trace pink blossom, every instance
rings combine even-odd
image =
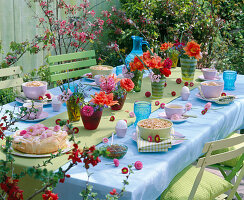
[[[134,165],[137,170],[141,170],[143,167],[143,165],[141,161],[136,161]]]
[[[119,165],[119,160],[117,159],[115,159],[113,160],[115,167],[118,167]]]
[[[210,102],[209,102],[203,107],[208,110],[211,108],[212,103]]]
[[[107,24],[109,25],[113,24],[112,20],[111,19],[107,19],[109,20],[106,20]]]
[[[45,126],[43,128],[46,130],[50,129],[49,128]]]
[[[45,132],[45,133],[47,137],[51,137],[53,134],[52,130],[48,130],[46,131]]]
[[[60,131],[61,129],[62,128],[58,125],[56,125],[53,130],[56,132]]]
[[[26,130],[22,130],[20,133],[20,136],[22,136],[26,134],[28,132]]]
[[[41,134],[40,139],[44,139],[47,138],[47,134],[46,133],[42,133],[42,136]]]
[[[37,129],[33,126],[28,127],[26,130],[28,133],[31,133],[35,131]]]
[[[150,78],[152,82],[160,82],[161,76],[160,74],[157,75],[152,72],[149,74],[149,78]]]
[[[39,124],[35,124],[34,127],[38,129],[41,128],[46,127],[42,124],[38,123]]]
[[[186,110],[187,111],[191,110],[192,106],[192,104],[191,103],[187,103],[185,106]]]
[[[180,120],[181,119],[180,115],[176,114],[174,114],[171,116],[171,120]]]
[[[25,134],[24,136],[23,134],[23,138],[27,139],[28,138],[32,135],[28,134]]]
[[[94,17],[96,13],[95,12],[94,10],[90,11],[89,14],[90,14]]]
[[[36,136],[39,135],[40,132],[39,129],[35,130],[34,132],[30,133],[32,136]]]
[[[135,117],[135,113],[134,112],[130,112],[129,114],[130,118],[134,118]]]
[[[107,138],[103,138],[103,143],[108,143],[109,141],[109,139]]]
[[[84,115],[85,116],[92,116],[94,112],[94,110],[92,106],[89,106],[87,105],[82,108],[82,112]]]
[[[44,18],[41,18],[39,19],[40,23],[41,23],[45,21]]]

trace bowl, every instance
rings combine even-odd
[[[210,80],[214,80],[216,78],[217,74],[217,70],[212,68],[204,68],[200,70],[203,72],[204,79]]]
[[[125,145],[114,144],[110,145],[104,145],[99,148],[99,150],[104,150],[110,153],[106,154],[103,155],[103,156],[110,159],[119,159],[123,158],[126,153],[127,153],[128,147]]]
[[[205,98],[216,98],[220,97],[222,92],[223,92],[224,87],[224,83],[219,81],[205,81],[201,83],[201,89],[202,93]]]
[[[41,81],[32,81],[30,82],[26,82],[22,84],[22,88],[24,93],[27,98],[32,99],[38,100],[40,96],[44,96],[47,90],[47,82]]]
[[[167,139],[170,138],[170,135],[173,124],[170,120],[167,119],[152,118],[148,119],[140,120],[137,125],[139,130],[140,137],[145,140],[148,140],[148,136],[152,136],[153,142],[156,135],[159,135],[161,139],[163,138]],[[159,126],[156,128],[157,124]],[[164,125],[165,125],[165,127],[161,127]],[[148,127],[151,126],[150,128]]]
[[[108,75],[112,74],[113,71],[113,67],[112,66],[104,65],[97,65],[95,66],[91,66],[90,68],[92,75],[92,77],[95,77],[97,75]]]

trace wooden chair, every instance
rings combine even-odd
[[[17,67],[12,67],[1,69],[0,70],[0,90],[2,89],[13,88],[16,93],[20,93],[21,91],[21,86],[23,82],[23,80],[20,76],[22,72],[22,69],[21,71],[20,66],[15,66]]]
[[[244,135],[240,135],[240,136],[207,143],[205,145],[203,149],[203,153],[207,153],[204,155],[206,156],[199,159],[196,166],[189,166],[177,175],[171,182],[168,188],[163,192],[161,196],[161,200],[173,200],[186,199],[190,200],[194,199],[199,200],[225,199],[226,195],[220,195],[230,190],[227,200],[231,200],[235,194],[238,187],[244,175],[244,167],[243,163],[244,155],[244,147],[240,146],[234,150],[218,154],[212,155],[212,152],[218,150],[229,147],[238,145],[244,142]],[[229,178],[223,179],[205,170],[205,167],[211,165],[222,162],[227,161],[236,157],[241,156],[237,164],[234,168],[229,176]],[[238,173],[237,180],[233,186],[230,182],[230,178]]]
[[[89,67],[95,65],[96,65],[95,52],[94,50],[89,50],[91,51],[87,51],[72,53],[53,56],[48,57],[49,68],[51,75],[50,74],[51,81],[56,87],[56,81],[60,80],[64,80],[79,77],[86,73],[90,72]]]

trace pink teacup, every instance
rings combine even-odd
[[[205,98],[216,98],[220,97],[220,96],[223,91],[224,87],[224,83],[219,81],[205,81],[201,83],[201,89],[202,93]]]
[[[24,118],[33,120],[34,119],[35,119],[39,118],[43,110],[43,105],[42,103],[34,102],[33,109],[32,107],[32,103],[25,103],[24,102],[23,107],[26,107],[27,109],[27,114]],[[36,109],[36,111],[33,110]]]
[[[217,76],[217,70],[216,69],[208,68],[204,68],[201,70],[203,73],[204,79],[209,80],[214,80]]]
[[[183,105],[175,104],[167,104],[165,107],[165,111],[167,118],[171,119],[172,115],[177,114],[180,116],[184,114],[186,111],[185,107]]]
[[[27,82],[22,84],[22,88],[24,93],[27,98],[32,99],[39,99],[40,96],[44,96],[47,90],[47,82],[41,81],[30,81],[32,82]]]

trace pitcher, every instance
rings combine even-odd
[[[142,47],[143,44],[147,45],[149,48],[149,44],[146,40],[145,42],[142,37],[137,36],[133,36],[131,37],[133,40],[133,48],[129,55],[126,57],[125,62],[128,68],[129,66],[129,64],[132,60],[133,62],[133,60],[136,55],[141,56],[143,54]]]

